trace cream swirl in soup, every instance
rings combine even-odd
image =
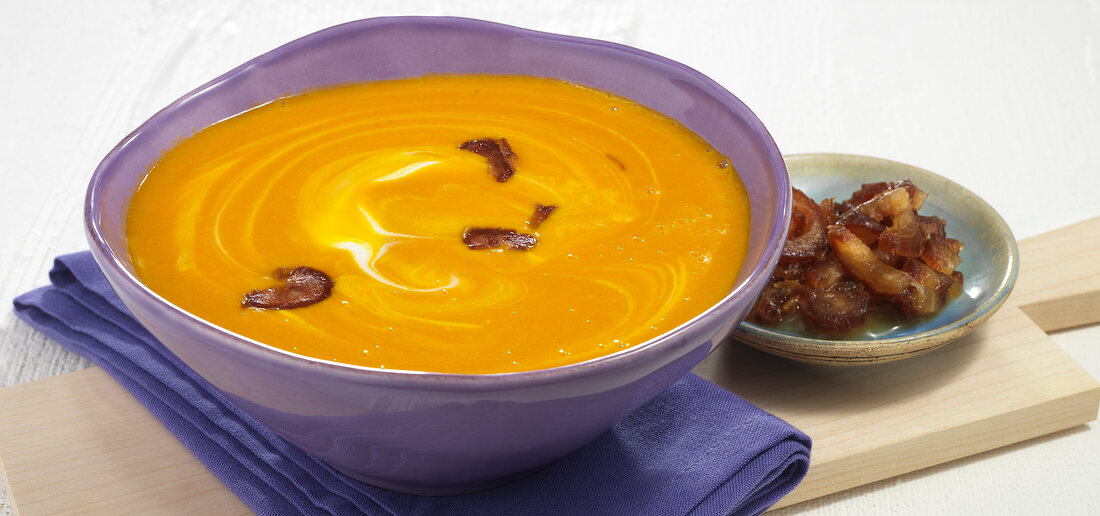
[[[212,323],[264,343],[307,356],[376,368],[466,373],[495,373],[548,368],[590,359],[642,343],[691,319],[727,295],[735,283],[747,250],[749,201],[728,159],[675,121],[622,97],[561,81],[528,76],[436,76],[340,86],[296,95],[260,106],[197,132],[165,153],[134,194],[127,220],[128,247],[138,277],[165,299]],[[330,296],[294,309],[260,309],[241,304],[246,292],[281,285],[276,269],[302,266],[321,271],[333,281]],[[515,174],[501,182],[490,173],[486,157],[459,147],[474,139],[504,139],[514,154]],[[469,228],[500,228],[532,237],[527,250],[501,247],[472,249],[462,239]],[[538,224],[530,224],[536,205],[557,206]]]

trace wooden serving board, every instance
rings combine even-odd
[[[990,320],[962,340],[927,354],[897,362],[859,367],[836,367],[798,363],[768,355],[732,341],[722,346],[696,368],[695,372],[794,424],[814,438],[811,466],[806,479],[776,506],[785,506],[1082,424],[1096,419],[1100,398],[1100,385],[1045,335],[1047,331],[1100,322],[1100,228],[1100,217],[1020,242],[1020,278],[1007,303]],[[20,516],[67,514],[249,514],[249,510],[197,461],[158,421],[101,369],[93,368],[0,390],[0,460],[12,502]]]

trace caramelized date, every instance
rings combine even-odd
[[[788,280],[799,281],[802,279],[805,272],[802,264],[794,263],[780,263],[772,273],[773,281]]]
[[[840,220],[864,220],[869,219],[874,222],[868,222],[854,227],[850,224],[845,225],[870,246],[877,240],[879,249],[887,253],[907,257],[914,257],[919,255],[924,240],[921,226],[912,202],[910,192],[904,187],[897,187],[880,193],[855,206],[842,216]],[[873,238],[866,236],[869,231],[877,234]],[[889,221],[888,226],[881,226],[884,221]]]
[[[798,296],[802,289],[798,282],[789,280],[784,280],[766,287],[756,302],[747,319],[752,321],[772,325],[777,324],[795,314],[798,308]]]
[[[257,289],[245,294],[241,305],[261,309],[294,309],[314,304],[330,297],[334,282],[322,271],[306,266],[298,266],[293,268],[283,267],[276,269],[275,277],[284,281],[284,285],[263,289]]]
[[[463,142],[458,149],[471,151],[488,159],[490,174],[499,182],[506,182],[515,172],[517,156],[512,150],[506,138],[499,139],[486,138]]]
[[[838,219],[841,214],[841,206],[835,202],[835,198],[827,198],[818,203],[825,215],[827,225],[831,225],[837,223]]]
[[[910,259],[905,262],[904,270],[913,279],[910,288],[899,297],[898,307],[907,317],[916,317],[933,313],[940,309],[944,301],[936,290],[944,276],[919,260]]]
[[[804,283],[808,286],[815,289],[828,289],[839,283],[844,278],[844,271],[841,265],[833,259],[826,259],[806,266],[806,271],[804,277]]]
[[[922,233],[926,239],[936,236],[946,238],[946,222],[937,217],[931,216],[918,216],[919,223]]]
[[[780,262],[804,262],[819,259],[823,256],[828,244],[826,236],[826,224],[824,211],[811,199],[798,189],[792,189],[792,219],[787,241],[783,249]]]
[[[915,211],[909,208],[893,216],[891,224],[879,236],[879,248],[885,252],[907,257],[916,257],[920,255],[924,242],[924,238]]]
[[[864,325],[869,311],[870,295],[860,285],[848,281],[850,288],[819,289],[812,289],[807,293],[801,306],[801,315],[804,322],[809,326],[820,329],[834,331],[848,331]]]
[[[830,226],[828,233],[828,239],[837,258],[851,274],[865,284],[873,292],[883,295],[899,295],[909,286],[909,277],[901,271],[882,262],[871,249],[850,231],[842,226]]]
[[[962,260],[959,254],[963,248],[962,242],[954,239],[934,235],[926,240],[920,254],[921,259],[927,264],[939,272],[945,274],[950,274],[961,264]]]
[[[879,238],[879,234],[885,230],[886,226],[871,216],[857,209],[847,211],[839,217],[838,216],[835,223],[843,225],[861,239],[866,244],[870,246],[875,244]]]
[[[772,277],[772,284],[766,288],[749,316],[749,320],[766,324],[777,324],[797,313],[806,327],[834,334],[861,327],[872,313],[891,310],[906,318],[926,316],[934,313],[962,292],[963,276],[957,269],[961,262],[962,242],[946,237],[945,222],[937,217],[922,216],[917,212],[925,203],[928,195],[909,180],[865,184],[842,204],[829,197],[817,205],[796,188],[792,190],[794,206],[787,244]]]
[[[937,287],[937,292],[943,299],[948,300],[954,299],[962,293],[963,281],[963,276],[961,272],[957,270],[946,276]]]
[[[909,194],[913,208],[919,211],[927,197],[926,193],[920,189],[908,179],[899,181],[862,184],[860,189],[854,192],[846,204],[852,206],[860,204],[870,199],[887,191],[899,188],[904,188]]]
[[[891,267],[899,269],[903,266],[905,259],[906,258],[901,256],[884,251],[881,247],[876,245],[872,249],[876,256],[885,264]]]

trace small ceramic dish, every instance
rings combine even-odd
[[[929,195],[920,213],[945,219],[948,236],[964,242],[960,270],[964,276],[963,293],[934,316],[892,324],[872,323],[841,338],[829,338],[807,331],[797,321],[772,328],[743,321],[735,332],[733,338],[763,351],[804,362],[838,365],[858,365],[894,361],[930,351],[962,337],[988,318],[1004,303],[1016,280],[1018,268],[1017,244],[1011,232],[997,212],[974,193],[943,177],[917,167],[878,158],[838,154],[804,154],[785,157],[792,185],[817,201],[827,197],[845,199],[863,183],[910,179]]]

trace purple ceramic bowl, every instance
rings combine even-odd
[[[368,19],[344,24],[309,35],[258,57],[196,89],[157,113],[114,148],[95,171],[87,193],[85,221],[92,252],[119,296],[143,324],[188,365],[247,411],[295,444],[356,479],[399,491],[424,494],[452,494],[482,489],[560,457],[580,447],[684,375],[722,341],[747,312],[773,269],[786,233],[790,210],[790,186],[782,157],[764,126],[741,101],[710,79],[684,65],[639,50],[612,43],[537,32],[470,19],[413,17]],[[126,246],[125,216],[131,196],[153,162],[178,140],[227,117],[279,97],[325,85],[415,76],[436,73],[524,74],[559,78],[618,93],[677,119],[731,159],[750,196],[752,219],[748,256],[737,286],[719,303],[679,327],[655,339],[602,358],[550,369],[505,374],[473,375],[391,371],[333,363],[293,354],[229,332],[187,313],[148,289],[135,277]]]

